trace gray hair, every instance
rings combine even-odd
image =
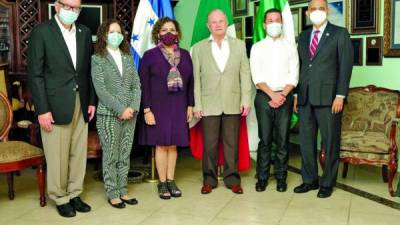
[[[219,12],[224,15],[224,17],[227,23],[228,21],[227,17],[225,13],[226,12],[224,12],[220,9],[213,9],[215,10],[211,10],[208,14],[207,19],[207,23],[209,20],[209,18],[211,14],[215,12]]]

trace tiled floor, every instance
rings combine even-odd
[[[298,174],[290,172],[288,179],[288,191],[284,193],[275,192],[276,181],[272,178],[266,192],[259,193],[254,190],[254,169],[242,175],[242,183],[245,193],[241,195],[235,195],[225,188],[222,184],[209,195],[200,195],[201,179],[201,164],[188,156],[181,156],[178,163],[177,174],[177,183],[183,191],[183,197],[166,201],[158,198],[156,194],[156,185],[151,183],[133,184],[129,185],[129,193],[139,199],[139,206],[128,206],[123,210],[111,208],[106,201],[102,183],[94,179],[94,170],[92,165],[88,166],[84,192],[82,198],[92,205],[92,212],[85,214],[78,214],[75,218],[68,219],[60,217],[57,213],[53,202],[49,201],[47,206],[43,208],[39,207],[38,196],[35,173],[33,170],[27,170],[22,172],[21,176],[15,178],[16,198],[12,201],[7,200],[7,189],[4,175],[0,175],[0,224],[25,225],[62,225],[66,224],[77,225],[132,225],[137,224],[150,225],[155,224],[170,225],[244,225],[276,224],[289,225],[313,224],[356,225],[395,225],[400,224],[400,210],[393,209],[369,200],[336,188],[332,197],[328,199],[320,199],[316,198],[317,190],[304,194],[293,194],[292,189],[301,182],[301,178]],[[340,182],[356,186],[361,189],[365,189],[393,201],[400,202],[400,198],[392,198],[387,195],[386,185],[382,183],[379,169],[371,167],[350,167],[349,176],[345,180],[339,178]],[[295,166],[299,166],[299,157],[295,155],[291,157],[290,163]]]

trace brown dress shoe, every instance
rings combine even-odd
[[[241,186],[238,184],[237,185],[233,185],[231,189],[233,193],[238,194],[243,194],[243,190]]]
[[[212,186],[208,184],[204,184],[202,188],[201,189],[201,193],[203,194],[207,194],[211,193],[213,188]]]

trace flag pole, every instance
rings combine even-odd
[[[150,177],[145,180],[148,183],[154,183],[158,182],[158,179],[156,177],[155,158],[155,147],[152,147],[151,154],[151,168]]]

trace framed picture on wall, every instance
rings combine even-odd
[[[330,13],[328,17],[329,22],[335,25],[342,27],[346,27],[346,23],[344,5],[346,0],[331,0],[329,1],[328,1]]]
[[[379,6],[380,0],[351,0],[351,6],[350,4],[351,12],[351,34],[368,34],[379,33],[379,19],[380,15],[379,10]]]
[[[243,30],[243,17],[237,17],[239,18],[234,18],[234,22],[236,34],[236,38],[243,40],[244,39]]]
[[[97,30],[100,25],[104,20],[107,13],[105,9],[106,9],[103,5],[99,4],[100,5],[81,5],[82,9],[77,20],[77,22],[82,24],[88,27],[91,31],[92,37],[92,41],[96,43],[97,35],[96,37]],[[48,17],[50,20],[54,16],[56,12],[55,9],[55,5],[54,3],[50,3],[49,5],[48,3]]]
[[[343,27],[347,27],[347,11],[345,10],[347,6],[348,2],[348,0],[328,0],[328,6],[330,11],[330,15],[328,17],[329,22],[338,26]],[[305,7],[300,8],[301,16],[301,26],[300,32],[309,28],[312,26],[312,22],[306,14],[307,10],[308,10],[308,6],[303,6]]]
[[[382,65],[382,53],[383,41],[381,36],[376,36],[378,37],[367,37],[366,40],[366,65],[378,65],[378,66]]]
[[[253,34],[254,21],[252,16],[248,16],[250,17],[245,17],[245,35],[246,39],[248,37],[252,38]]]
[[[354,59],[353,59],[355,67],[356,66],[362,66],[363,64],[363,39],[361,38],[351,38],[352,45],[353,45],[354,54]]]
[[[385,0],[384,11],[385,15],[384,20],[384,56],[391,57],[400,57],[400,0]]]
[[[257,15],[260,4],[260,2],[254,2],[254,8],[253,6],[254,10],[254,15],[253,13],[255,20],[257,17]]]
[[[291,11],[293,19],[294,31],[296,42],[297,42],[299,34],[300,34],[301,30],[300,31],[301,25],[301,9],[299,8],[292,8]]]
[[[233,15],[236,16],[243,16],[248,14],[248,0],[232,0],[233,2]]]
[[[301,11],[301,27],[300,31],[303,31],[307,29],[312,27],[312,23],[308,16],[306,14],[308,7],[306,6],[304,7],[302,7],[300,11]]]

